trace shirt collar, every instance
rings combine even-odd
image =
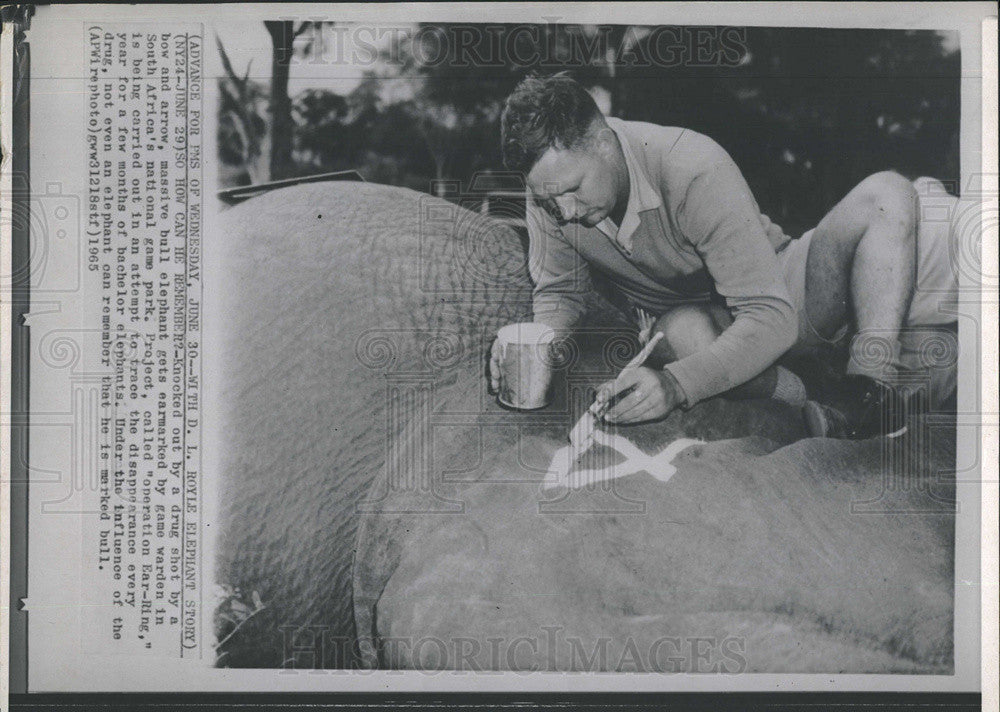
[[[622,120],[611,117],[607,119],[608,126],[615,132],[621,146],[629,176],[630,190],[627,207],[621,224],[616,232],[612,223],[607,218],[596,226],[628,251],[632,251],[632,237],[639,224],[639,212],[656,209],[662,206],[662,198],[659,192],[652,187],[651,183],[642,166],[633,153],[625,132],[625,126]]]

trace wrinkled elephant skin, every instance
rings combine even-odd
[[[362,646],[370,666],[432,669],[600,670],[758,672],[951,672],[952,668],[954,491],[937,474],[950,468],[955,452],[946,433],[934,441],[932,462],[905,487],[884,479],[881,441],[851,442],[807,438],[781,447],[771,439],[744,437],[686,447],[673,461],[677,471],[664,483],[643,472],[573,490],[540,488],[548,463],[566,436],[556,428],[525,431],[484,418],[434,435],[449,446],[435,451],[434,472],[466,464],[464,473],[438,478],[437,497],[462,503],[462,514],[419,513],[426,496],[407,486],[376,488],[383,515],[366,519],[360,532],[355,581],[359,631],[369,633]],[[618,429],[652,455],[680,436],[708,438],[721,422],[751,432],[781,432],[775,405],[715,401],[653,425]],[[616,462],[615,454],[591,450],[577,466],[592,467]]]
[[[257,591],[264,606],[225,646],[227,667],[280,667],[299,642],[293,633],[321,631],[330,639],[322,663],[330,667],[349,666],[354,635],[350,577],[357,520],[356,506],[383,465],[390,438],[420,405],[419,393],[433,385],[438,403],[476,412],[483,397],[485,351],[500,325],[530,318],[530,287],[521,242],[513,230],[444,201],[403,189],[359,183],[325,183],[282,189],[250,200],[224,213],[225,226],[213,244],[207,283],[215,300],[215,319],[206,319],[207,365],[217,416],[214,460],[222,483],[216,581],[249,593]]]

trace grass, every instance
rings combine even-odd
[[[267,608],[256,590],[250,592],[249,596],[238,587],[233,587],[223,584],[217,584],[213,593],[216,601],[214,609],[214,630],[216,642],[214,646],[216,654],[215,667],[227,667],[225,660],[229,653],[224,648],[250,620]]]

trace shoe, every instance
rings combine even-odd
[[[807,431],[811,437],[820,437],[843,438],[851,431],[846,418],[840,411],[816,401],[808,400],[803,407],[803,414]]]
[[[839,391],[838,402],[835,406],[808,400],[803,409],[806,427],[811,436],[847,439],[864,439],[880,436],[892,438],[905,434],[907,429],[906,421],[910,405],[908,396],[888,384],[860,375],[846,376]]]

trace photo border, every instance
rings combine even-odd
[[[997,619],[996,558],[995,552],[997,539],[996,483],[984,475],[980,491],[980,545],[982,580],[980,618],[982,675],[980,685],[987,695],[981,702],[985,706],[996,700],[996,623]],[[988,181],[992,178],[992,187],[985,185],[985,195],[996,195],[996,17],[983,20],[981,40],[982,57],[977,57],[976,62],[981,68],[982,114],[982,129],[979,137],[967,135],[966,102],[963,95],[962,110],[962,154],[963,177],[970,174],[965,159],[973,145],[981,143],[983,166],[979,174]],[[914,5],[939,9],[941,4],[901,3],[885,3],[881,9],[858,5],[847,8],[834,3],[818,3],[804,6],[791,3],[758,3],[752,12],[747,8],[740,8],[740,12],[747,11],[752,13],[754,21],[738,20],[735,24],[766,26],[802,26],[796,23],[789,24],[790,15],[806,14],[811,18],[822,17],[820,26],[857,26],[849,17],[856,14],[869,14],[879,17],[887,17],[891,6],[898,12],[914,9]],[[24,404],[27,409],[26,383],[22,380],[26,374],[26,364],[17,364],[18,359],[26,358],[26,330],[20,320],[28,305],[18,302],[17,295],[9,302],[5,293],[2,316],[5,326],[9,325],[11,350],[4,349],[3,379],[0,383],[4,394],[3,413],[17,413],[18,398],[24,398]],[[917,703],[934,704],[935,694],[949,695],[951,700],[965,700],[948,704],[972,705],[979,697],[979,693],[927,693],[815,692],[801,693],[781,692],[784,707],[817,703],[804,701],[815,695],[826,706],[891,705]],[[16,472],[10,470],[10,476],[4,480],[2,522],[10,516],[11,532],[4,526],[4,552],[9,546],[10,560],[16,565],[8,569],[8,562],[4,560],[5,578],[4,587],[9,585],[10,614],[13,625],[10,632],[12,645],[18,632],[16,621],[27,617],[15,607],[25,590],[17,579],[17,569],[26,562],[19,562],[18,552],[26,542],[13,534],[19,510],[27,515],[27,496],[25,492],[23,502],[15,496],[19,488],[15,488]],[[343,699],[337,703],[309,702],[305,700],[309,693],[296,693],[297,700],[302,699],[301,704],[319,704],[332,708],[356,705],[365,699],[370,704],[401,704],[407,700],[431,707],[463,703],[453,698],[460,694],[465,699],[472,695],[488,701],[477,703],[495,706],[507,704],[501,697],[512,696],[540,706],[551,703],[543,696],[557,693],[544,693],[504,692],[494,699],[489,697],[498,693],[469,692],[457,693],[426,693],[427,697],[415,698],[414,693],[395,692],[386,694],[366,693],[353,702]],[[996,354],[997,350],[996,326],[997,302],[982,299],[981,323],[984,327],[981,339],[983,360],[979,365],[979,388],[983,414],[996,415],[1000,410],[997,406]],[[69,698],[85,704],[126,704],[140,706],[144,704],[159,704],[168,699],[159,695],[134,694],[96,695],[73,694],[69,697],[54,693],[30,693],[22,700],[22,695],[12,696],[11,702],[17,704],[68,704]],[[241,6],[241,13],[268,11],[284,17],[297,14],[304,17],[316,16],[318,12],[348,10],[357,13],[357,21],[374,20],[386,9],[357,5],[245,5]],[[738,704],[753,706],[766,703],[763,697],[771,693],[716,692],[700,693],[667,692],[663,693],[646,693],[623,704],[659,705],[664,694],[673,697],[670,705],[700,704],[694,697],[709,695]],[[475,21],[467,15],[472,13],[481,18],[484,8],[480,6],[475,9],[462,5],[429,3],[421,6],[406,8],[406,12],[418,12],[422,21],[454,20],[452,13],[459,15],[459,20]],[[27,113],[19,121],[15,103],[13,118],[5,113],[3,123],[13,129],[14,142],[10,143],[9,135],[5,132],[2,137],[4,147],[13,146],[14,166],[23,165],[27,175],[27,162],[29,158],[26,127]],[[996,437],[997,427],[994,422],[984,422],[980,429],[983,473],[995,472],[997,458]],[[608,22],[600,17],[602,8],[590,4],[584,7],[556,4],[539,4],[539,12],[568,13],[577,11],[586,17],[574,21],[587,22]],[[9,429],[5,428],[1,442],[4,446],[5,468],[15,468],[18,460],[15,456],[18,439],[11,437]],[[110,9],[120,15],[137,15],[136,20],[160,15],[164,6],[158,6],[155,11],[136,6],[115,8]],[[25,245],[14,236],[10,241],[4,240],[2,264],[8,268],[18,249],[24,250]],[[203,693],[180,693],[187,700],[177,700],[172,696],[168,701],[182,705],[207,704],[219,696],[202,697]],[[595,692],[570,698],[578,701],[566,703],[551,701],[559,706],[585,703],[589,705],[603,696],[617,694],[608,692]],[[616,22],[634,23],[630,20],[619,19],[618,15],[631,11],[647,12],[649,7],[640,8],[637,3],[624,3],[615,6]],[[996,242],[989,243],[984,234],[983,249],[983,263],[996,255]],[[703,7],[694,12],[713,16],[717,12],[733,11],[735,5],[726,3],[709,11]],[[763,15],[782,11],[782,22],[777,24],[762,19]],[[5,22],[3,57],[7,61],[9,45],[12,41]],[[275,693],[253,693],[254,704],[267,703],[266,697]],[[962,37],[963,79],[966,75],[966,37]],[[70,13],[89,18],[86,12],[87,6],[76,6],[77,10]],[[12,658],[8,661],[12,675],[19,671],[16,660]],[[859,701],[846,699],[842,702],[834,698],[842,695],[857,696]],[[934,13],[929,10],[914,23],[918,25]],[[14,80],[14,93],[27,90],[24,84],[19,87]],[[698,19],[689,19],[685,13],[684,24],[698,24]],[[969,3],[963,7],[987,6],[987,3]],[[396,19],[403,8],[393,7],[393,15]],[[5,112],[12,109],[5,94]],[[616,705],[616,701],[608,699],[601,704]],[[789,695],[804,695],[801,702]],[[4,180],[10,178],[5,165]],[[20,148],[18,141],[24,139],[25,145]],[[61,12],[70,8],[55,6]],[[12,684],[10,689],[16,693],[18,688]],[[992,587],[987,575],[992,572]],[[281,699],[287,700],[287,693],[282,693]],[[357,693],[339,693],[349,697]],[[877,698],[880,693],[889,697]],[[795,12],[788,12],[790,5]],[[511,705],[520,704],[510,700]],[[5,92],[9,84],[5,81]],[[992,172],[985,170],[992,166]],[[993,559],[988,558],[993,551]],[[2,634],[8,635],[6,628]],[[3,654],[7,652],[5,643]]]

